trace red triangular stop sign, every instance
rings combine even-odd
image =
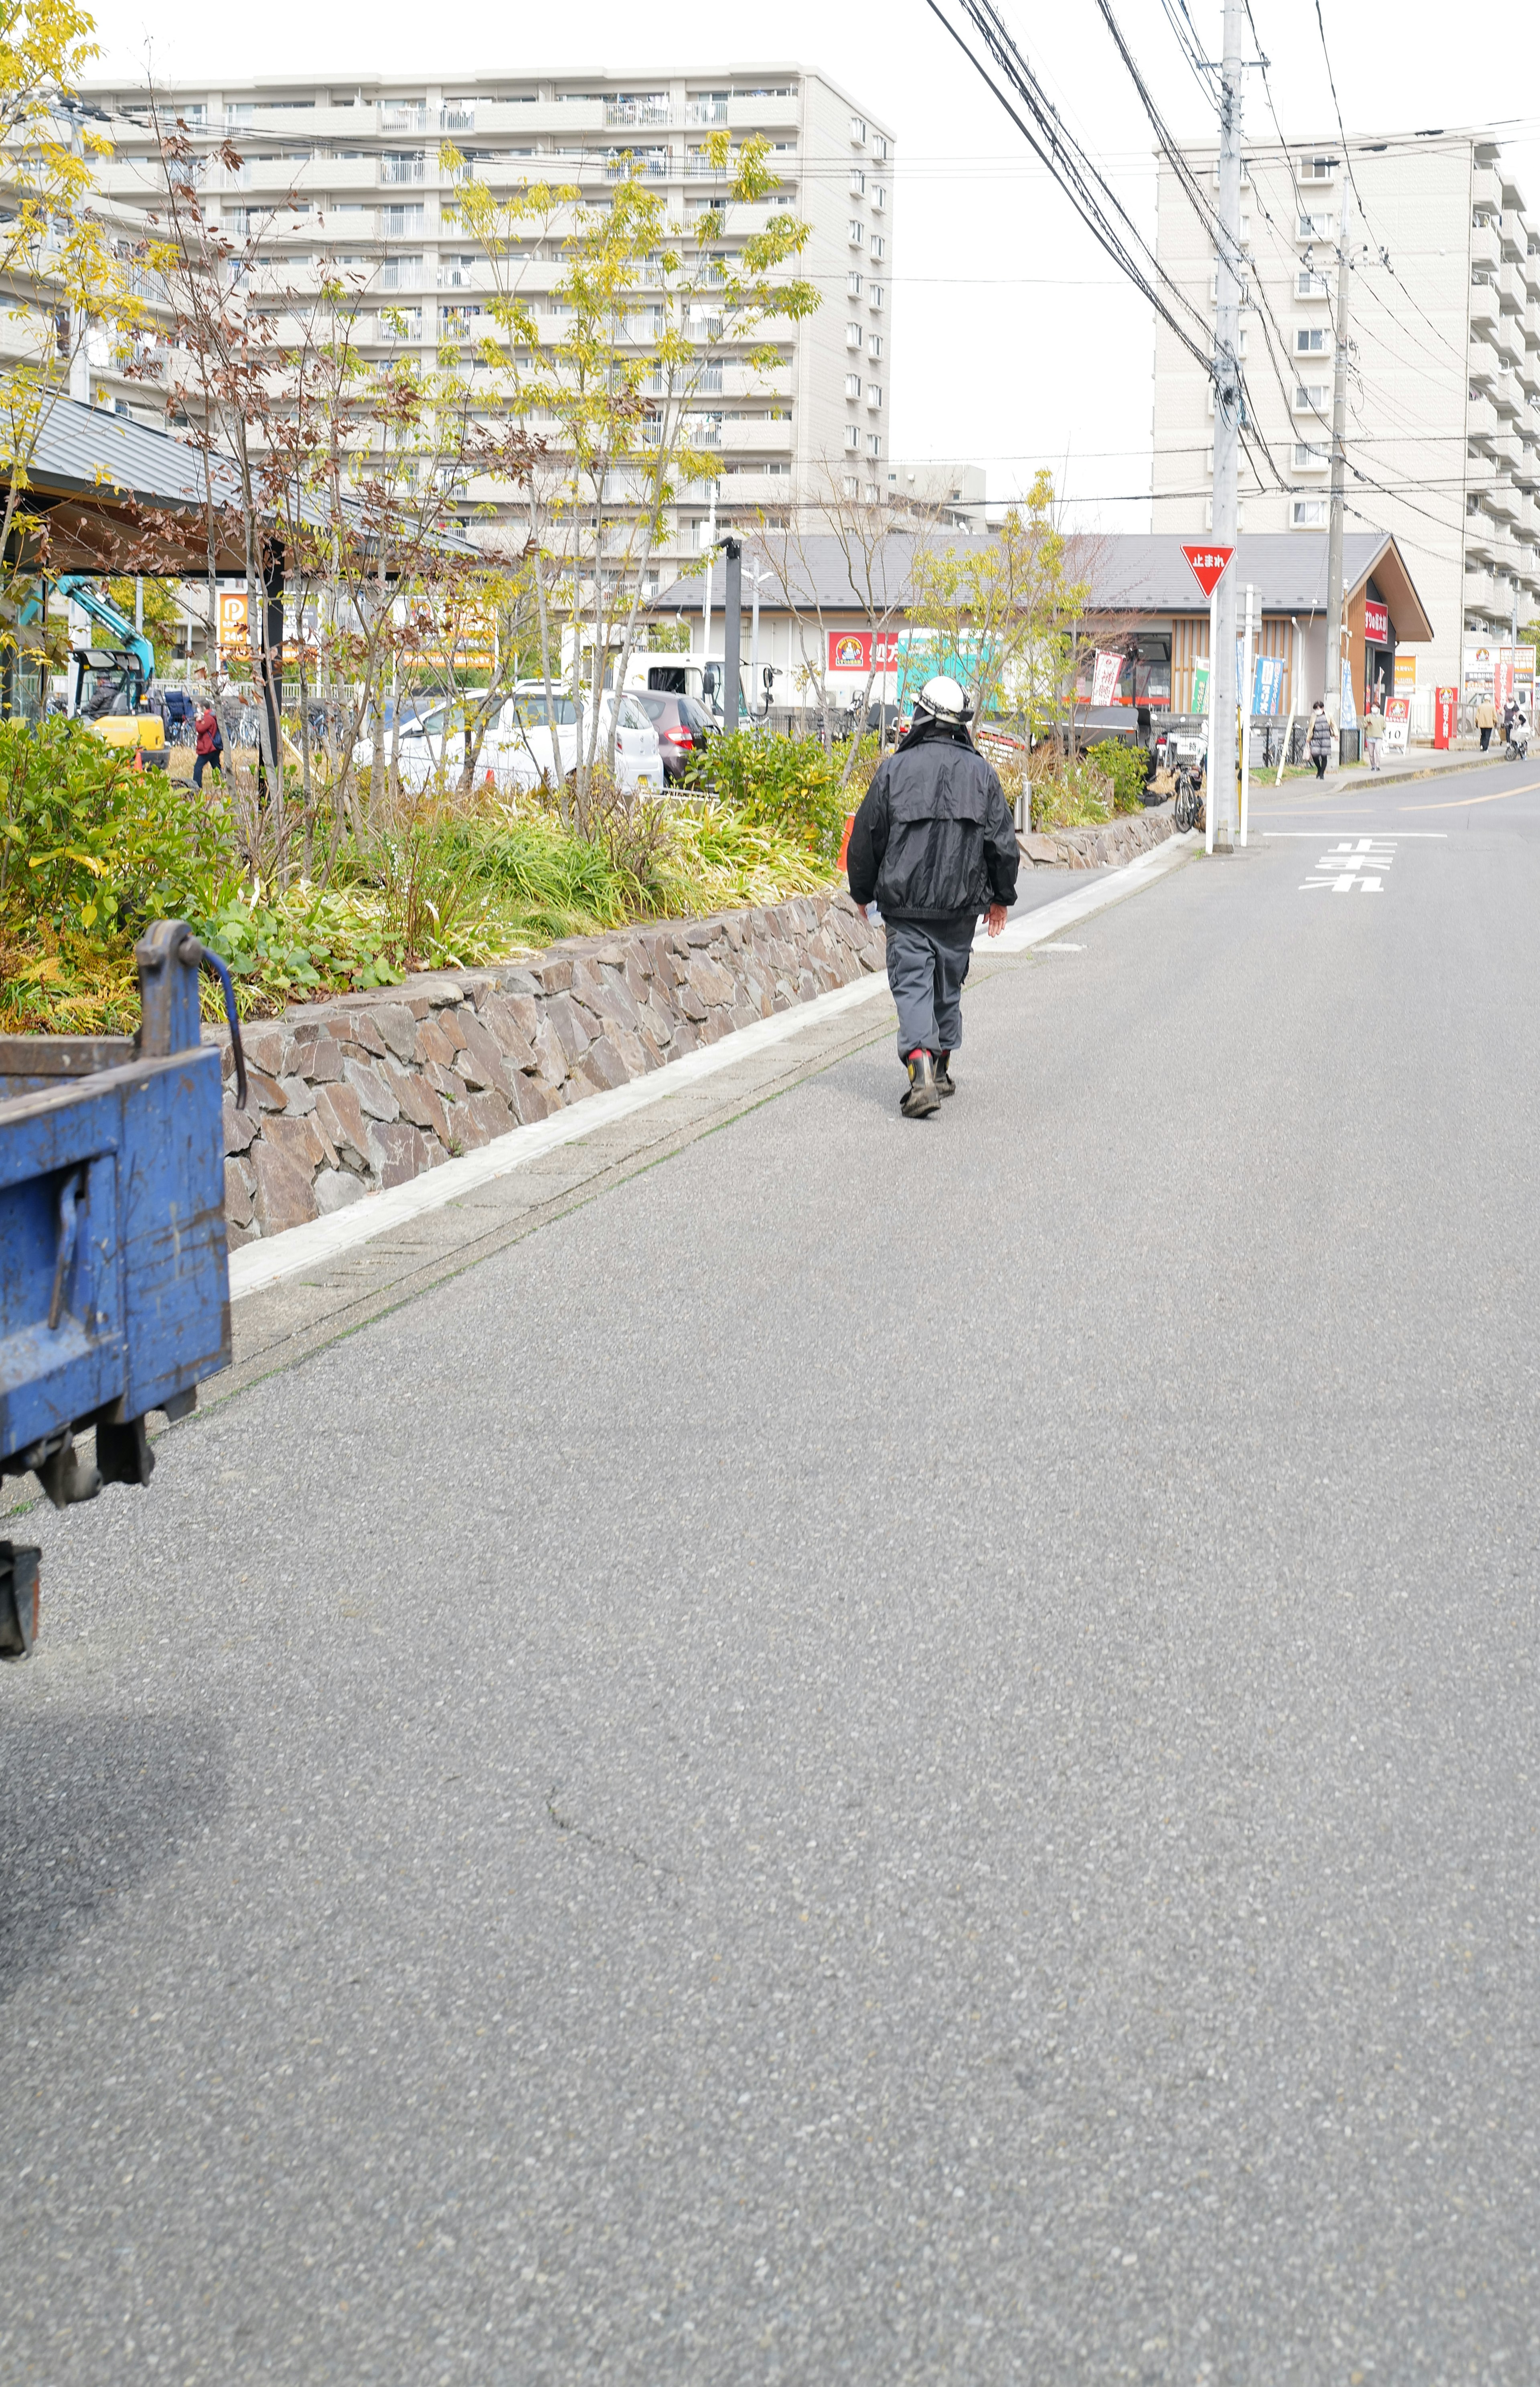
[[[1181,550],[1200,587],[1205,599],[1210,598],[1218,581],[1231,562],[1234,552],[1233,547],[1210,543],[1184,544]]]

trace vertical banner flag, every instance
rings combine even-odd
[[[1495,670],[1494,701],[1499,714],[1514,694],[1515,664],[1515,649],[1506,646],[1496,649]]]
[[[1113,703],[1125,660],[1120,652],[1099,651],[1095,652],[1093,686],[1092,702],[1095,708],[1108,707]]]
[[[1196,715],[1202,716],[1206,714],[1208,709],[1209,664],[1205,657],[1195,662],[1193,668],[1192,711]]]
[[[1358,726],[1352,682],[1352,669],[1350,658],[1344,656],[1342,663],[1342,685],[1340,726],[1351,728]]]
[[[1441,751],[1447,751],[1451,746],[1458,718],[1458,690],[1454,687],[1445,686],[1434,688],[1434,748]]]

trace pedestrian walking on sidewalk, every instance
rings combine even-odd
[[[1484,696],[1477,702],[1474,716],[1475,725],[1480,734],[1480,748],[1483,752],[1488,751],[1496,719],[1494,704],[1490,697]]]
[[[999,935],[1016,894],[1019,857],[1012,816],[995,771],[975,749],[967,728],[971,710],[966,691],[944,676],[925,683],[915,706],[913,726],[892,754],[880,763],[852,825],[847,855],[850,892],[862,910],[876,898],[885,928],[888,977],[899,1015],[899,1053],[909,1079],[900,1107],[905,1118],[929,1118],[955,1090],[949,1063],[962,1038],[961,997],[978,918],[986,912],[990,936]]]
[[[1385,732],[1386,724],[1384,714],[1377,699],[1365,719],[1365,745],[1368,763],[1370,771],[1378,771],[1381,765],[1382,744]]]
[[[1315,702],[1309,731],[1308,752],[1315,768],[1318,781],[1323,780],[1332,744],[1332,725],[1321,698]]]

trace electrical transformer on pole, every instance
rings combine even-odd
[[[1224,0],[1218,161],[1218,211],[1221,234],[1218,264],[1214,368],[1215,423],[1212,531],[1216,542],[1233,547],[1238,534],[1240,433],[1243,412],[1240,368],[1242,275],[1241,193],[1242,32],[1244,0]],[[1214,851],[1233,851],[1237,753],[1236,576],[1227,571],[1216,588],[1214,651],[1210,657],[1208,803],[1214,823]]]

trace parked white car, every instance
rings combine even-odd
[[[544,778],[555,784],[575,769],[580,731],[571,693],[552,690],[550,725],[547,725],[544,683],[520,683],[501,705],[484,733],[475,765],[475,778],[510,789],[531,790]],[[471,690],[403,724],[398,748],[402,788],[416,793],[440,779],[453,784],[462,768],[464,720],[487,692]],[[661,792],[665,780],[658,732],[634,696],[606,690],[601,696],[597,762],[609,764],[618,784],[631,793],[644,788]],[[368,740],[355,748],[355,767],[367,771],[373,752]],[[586,712],[582,726],[585,745],[592,732],[592,719]]]

